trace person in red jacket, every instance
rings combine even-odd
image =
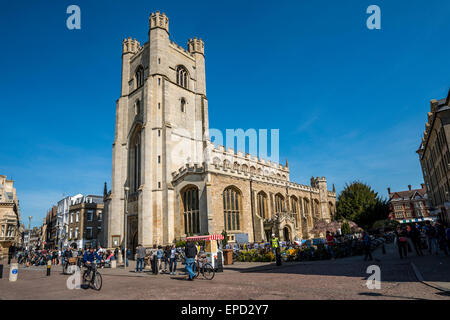
[[[327,231],[326,234],[327,246],[327,250],[332,259],[334,259],[334,250],[335,240],[334,236],[329,232],[331,231]]]

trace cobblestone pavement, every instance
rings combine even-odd
[[[47,277],[45,267],[20,268],[18,282],[8,282],[9,267],[5,266],[0,284],[0,299],[234,299],[371,299],[386,299],[390,300],[403,299],[413,300],[430,299],[444,299],[449,300],[450,296],[442,291],[418,281],[411,263],[413,261],[424,270],[425,277],[431,276],[436,268],[441,268],[439,261],[450,262],[450,258],[427,256],[400,260],[394,247],[389,245],[385,256],[379,250],[374,253],[375,262],[364,262],[361,257],[356,257],[327,261],[287,263],[280,267],[265,263],[237,263],[227,267],[223,273],[216,273],[216,277],[211,281],[199,279],[192,282],[186,281],[183,270],[176,276],[163,274],[155,275],[148,272],[137,274],[130,270],[116,269],[100,269],[103,279],[103,286],[100,292],[89,289],[67,289],[66,282],[69,276],[61,274],[60,266],[53,267],[51,276]],[[381,289],[369,290],[366,285],[367,274],[365,269],[372,264],[380,265],[381,271]]]

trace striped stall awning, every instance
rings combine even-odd
[[[216,240],[223,240],[224,238],[225,237],[221,234],[216,234],[218,235],[213,235],[197,236],[187,237],[186,240],[189,241],[199,241]]]
[[[428,221],[433,221],[435,220],[431,217],[422,217],[420,218],[406,219],[398,221],[401,223],[414,223]]]

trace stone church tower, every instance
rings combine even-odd
[[[169,40],[169,19],[165,14],[157,12],[150,15],[148,41],[142,45],[136,40],[130,38],[123,40],[121,94],[116,104],[116,122],[113,149],[111,192],[104,192],[104,239],[100,239],[100,243],[107,247],[123,246],[125,237],[127,247],[133,249],[140,243],[147,247],[157,244],[167,244],[190,235],[218,234],[226,229],[230,242],[246,239],[251,242],[267,241],[274,232],[284,241],[311,238],[315,220],[331,220],[335,212],[336,193],[327,190],[327,181],[325,177],[312,178],[310,186],[290,182],[288,167],[240,151],[212,145],[208,136],[208,101],[206,97],[204,42],[196,38],[188,40],[186,49]]]
[[[186,159],[202,163],[203,137],[208,128],[208,104],[206,96],[204,44],[202,40],[194,38],[188,41],[186,50],[169,40],[169,19],[165,14],[158,12],[150,14],[149,23],[148,42],[142,45],[136,40],[130,38],[123,40],[121,94],[116,104],[116,118],[115,137],[113,147],[112,182],[111,192],[108,196],[106,213],[109,215],[105,226],[108,239],[104,239],[107,246],[112,246],[112,237],[119,236],[122,245],[124,225],[124,213],[127,209],[128,246],[133,246],[137,243],[148,245],[155,243],[167,243],[173,241],[174,205],[174,192],[171,183],[171,173],[185,164]],[[128,201],[125,206],[125,197]]]

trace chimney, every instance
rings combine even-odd
[[[386,189],[388,190],[388,194],[392,193],[391,192],[391,188],[389,187]]]
[[[421,185],[422,189],[425,189],[425,184],[423,182]]]
[[[409,191],[411,191],[411,187],[413,186],[409,185],[408,186]]]

